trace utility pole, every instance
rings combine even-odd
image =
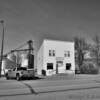
[[[2,26],[3,30],[2,31],[2,42],[1,47],[1,51],[0,64],[0,78],[1,76],[2,64],[3,54],[4,42],[4,20],[1,20],[0,22]]]

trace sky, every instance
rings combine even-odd
[[[36,49],[34,50],[38,51],[37,50],[40,46],[44,38],[45,39],[63,40],[66,41],[72,41],[74,37],[78,36],[79,37],[84,37],[87,41],[91,43],[92,42],[92,38],[96,35],[100,36],[100,0],[0,0],[0,20],[4,20],[5,35],[4,48],[4,53],[8,52],[11,50],[16,48],[29,40],[34,40],[34,42],[33,42]],[[0,39],[2,35],[2,27],[0,23]],[[0,48],[1,46],[1,38],[0,40]]]

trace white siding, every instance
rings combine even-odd
[[[42,74],[41,71],[43,68],[43,60],[44,56],[43,58],[44,52],[43,54],[44,46],[43,45],[45,44],[42,44],[38,52],[37,57],[37,74],[40,75]]]

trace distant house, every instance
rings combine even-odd
[[[46,76],[50,75],[62,73],[69,73],[71,74],[75,73],[75,58],[74,53],[75,55],[74,50],[74,42],[61,41],[51,40],[44,40],[38,52],[37,59],[37,74],[42,75],[48,75]]]

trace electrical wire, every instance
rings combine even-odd
[[[25,46],[27,44],[25,43],[21,45],[15,49],[13,50],[17,50]]]
[[[27,42],[21,45],[15,49],[12,50],[17,50],[23,47],[27,44]],[[12,51],[11,49],[9,52],[4,55],[6,55],[10,54]]]

